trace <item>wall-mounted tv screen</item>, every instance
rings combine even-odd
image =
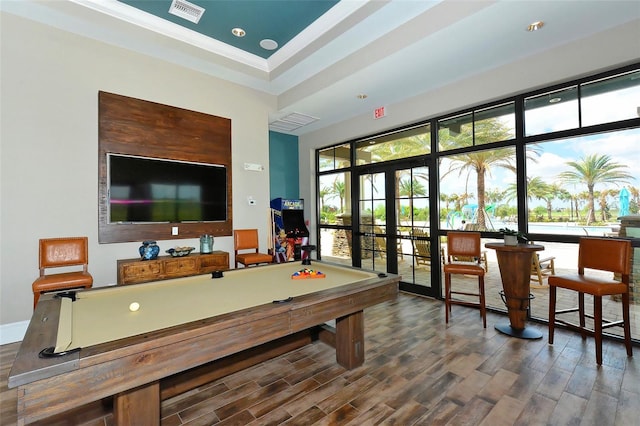
[[[107,154],[109,223],[197,222],[225,221],[227,217],[227,171],[224,166],[115,154]]]

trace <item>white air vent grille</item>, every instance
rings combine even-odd
[[[292,131],[294,130],[312,123],[318,120],[317,118],[299,113],[292,113],[277,120],[276,120],[270,124],[270,130],[277,131]]]
[[[201,7],[189,2],[185,0],[173,0],[169,9],[169,13],[182,18],[188,20],[197,24],[204,13],[205,9]]]

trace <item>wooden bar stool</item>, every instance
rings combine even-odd
[[[485,275],[485,270],[481,265],[481,234],[478,232],[452,232],[447,232],[447,254],[448,262],[443,267],[445,278],[445,299],[446,323],[448,323],[451,310],[451,305],[459,305],[475,307],[479,307],[481,316],[483,320],[483,325],[486,329],[486,311],[484,277]],[[451,274],[471,275],[478,277],[478,293],[474,293],[467,291],[453,291],[451,284]],[[452,296],[459,295],[474,296],[478,297],[478,302],[457,299]],[[461,257],[471,259],[473,261],[457,261],[455,259]]]
[[[615,326],[622,326],[624,330],[624,337],[627,355],[632,356],[629,307],[630,260],[632,253],[631,242],[627,240],[608,238],[582,237],[579,242],[578,267],[576,274],[551,275],[548,280],[550,288],[549,315],[549,344],[553,344],[555,323],[563,324],[580,331],[584,341],[587,334],[593,335],[595,339],[596,361],[598,365],[602,365],[602,332],[604,328]],[[602,318],[602,296],[621,295],[623,320],[619,321],[610,321]],[[578,292],[578,306],[566,309],[556,310],[557,288],[572,290]],[[556,318],[556,315],[563,314],[572,312],[579,312],[579,325]],[[612,272],[612,278],[608,279],[585,274],[585,269],[599,270]],[[584,300],[585,293],[593,296],[593,315],[585,313]],[[585,324],[585,317],[593,319],[594,329],[586,329]],[[613,274],[620,275],[620,281],[615,280]]]

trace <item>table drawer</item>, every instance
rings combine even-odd
[[[140,261],[139,263],[135,263],[123,266],[122,271],[122,275],[124,279],[128,280],[132,280],[136,278],[144,278],[149,276],[158,275],[162,272],[162,264],[158,262]]]
[[[217,253],[213,255],[201,256],[200,261],[200,267],[203,272],[210,272],[218,270],[227,270],[229,267],[229,260],[228,253]]]
[[[171,262],[165,262],[165,273],[168,275],[176,275],[183,276],[184,274],[197,273],[198,269],[196,259],[192,257],[187,257],[182,258],[178,258]]]

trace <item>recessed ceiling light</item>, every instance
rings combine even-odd
[[[362,100],[367,98],[367,95],[365,94],[359,94],[358,93],[357,98]]]
[[[278,43],[275,41],[271,39],[264,39],[260,41],[260,46],[265,49],[268,50],[274,50],[278,48]]]
[[[233,28],[231,31],[233,35],[234,35],[237,37],[244,37],[246,34],[245,30],[244,30],[241,28]]]
[[[542,21],[536,21],[528,25],[527,30],[527,31],[531,32],[536,31],[540,29],[544,26],[544,22]]]
[[[549,103],[557,103],[561,101],[562,99],[559,97],[554,97],[549,100]]]

